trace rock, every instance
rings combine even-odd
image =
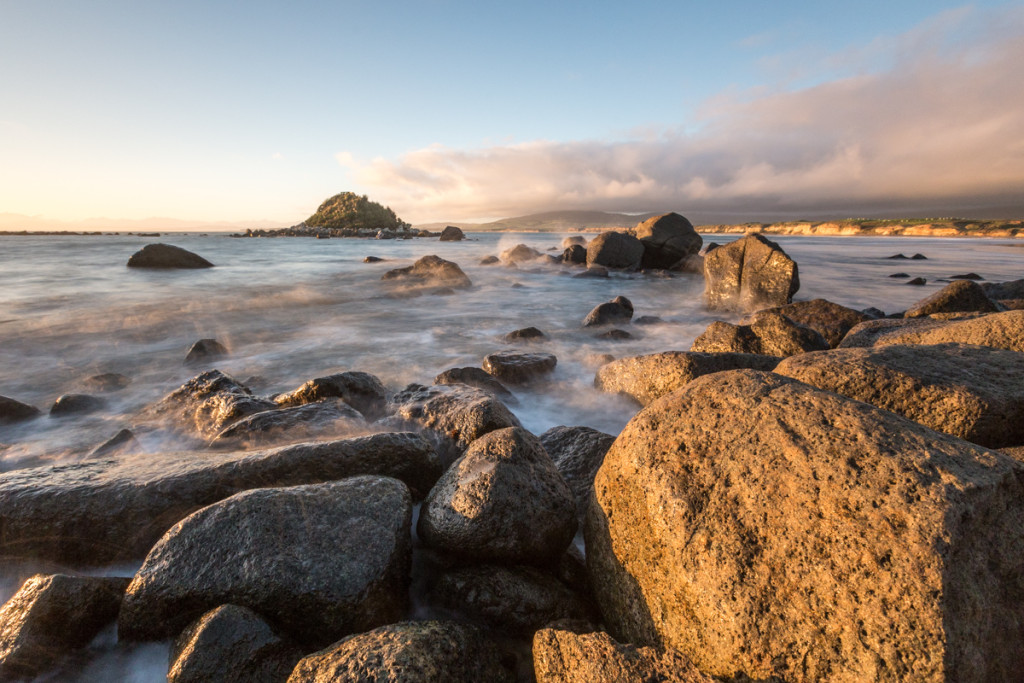
[[[409,433],[385,433],[350,439],[290,446],[259,452],[226,453],[216,452],[173,454],[143,459],[136,456],[114,457],[0,472],[0,557],[35,558],[76,565],[102,565],[142,559],[168,528],[200,508],[245,490],[262,487],[308,484],[370,474],[397,477],[421,496],[426,494],[440,475],[443,467],[432,446],[421,436]]]
[[[781,359],[777,357],[746,353],[713,353],[670,351],[661,353],[631,357],[613,361],[600,367],[593,382],[597,388],[603,391],[623,394],[631,397],[641,405],[646,406],[655,400],[684,386],[697,377],[717,372],[738,369],[773,370]]]
[[[456,263],[445,260],[435,255],[428,255],[422,257],[411,266],[388,271],[382,276],[381,280],[395,280],[410,281],[417,284],[431,286],[445,286],[459,288],[467,288],[473,285],[470,280]]]
[[[657,316],[641,316],[632,321],[633,324],[642,326],[645,325],[651,325],[663,323],[664,321],[663,319]]]
[[[532,646],[534,667],[537,683],[592,683],[598,681],[654,681],[666,683],[712,683],[716,680],[704,675],[681,653],[671,650],[663,652],[651,647],[638,647],[617,642],[604,632],[578,632],[560,625],[539,630],[534,634]]]
[[[927,257],[919,253],[915,253],[914,255],[910,257],[913,260],[927,260]]]
[[[750,234],[743,238],[716,249],[705,256],[705,305],[712,310],[728,310],[749,311],[771,306],[781,306],[789,303],[799,287],[798,266],[777,244],[758,234]]]
[[[48,575],[38,574],[28,579],[14,596],[0,608],[0,680],[8,681],[32,678],[49,670],[70,651],[84,647],[106,626],[116,618],[129,579],[108,577],[79,577],[60,574]]]
[[[345,433],[351,434],[367,430],[367,425],[361,414],[340,399],[330,398],[317,402],[260,412],[240,419],[226,428],[213,439],[210,445],[217,448],[234,447],[254,448],[284,442],[317,437],[329,434],[336,436]]]
[[[891,278],[909,278],[910,276],[909,274],[900,272],[901,273],[897,273],[891,274],[888,276]]]
[[[501,381],[513,384],[522,384],[527,383],[553,371],[557,363],[556,357],[549,353],[530,353],[498,352],[485,357],[482,364],[484,370]]]
[[[1024,352],[1024,311],[1009,311],[968,318],[963,320],[899,319],[867,321],[851,329],[841,344],[840,348],[889,345],[894,344],[928,344],[957,343],[978,345]]]
[[[848,308],[823,299],[815,299],[810,301],[794,302],[771,310],[776,311],[797,324],[808,327],[817,332],[824,338],[831,348],[835,348],[852,327],[872,317],[863,312]]]
[[[102,398],[86,394],[64,394],[56,399],[55,403],[51,407],[49,412],[51,416],[58,417],[86,414],[96,412],[103,409],[107,406],[107,402]]]
[[[1001,300],[1024,299],[1024,279],[995,283],[980,283],[980,285],[990,299],[995,300]]]
[[[708,675],[793,681],[842,680],[1006,680],[1024,668],[1024,652],[1017,646],[1024,635],[1024,592],[1018,590],[1020,558],[1024,552],[1024,468],[1008,457],[928,429],[889,412],[773,374],[741,370],[702,377],[653,404],[633,418],[610,449],[597,476],[586,528],[587,558],[592,584],[610,632],[622,641],[678,649]]]
[[[585,597],[570,589],[551,575],[533,567],[497,565],[476,565],[448,570],[441,575],[427,594],[430,602],[465,619],[502,633],[522,637],[529,637],[538,629],[558,619],[590,619],[595,616],[593,607]]]
[[[644,244],[633,235],[612,231],[601,233],[591,240],[587,248],[587,267],[595,265],[626,270],[636,270],[640,268],[644,252]]]
[[[132,431],[127,429],[123,429],[102,444],[98,446],[90,453],[90,457],[96,457],[133,452],[138,452],[141,448],[141,446],[135,437]]]
[[[700,251],[703,240],[686,218],[676,213],[669,213],[659,216],[653,217],[636,225],[635,236],[640,240],[644,249],[641,265],[643,269],[666,269],[672,267],[688,256],[695,255]]]
[[[480,260],[479,265],[492,265],[500,263],[500,260],[497,256],[491,255]]]
[[[609,274],[608,270],[602,266],[591,265],[584,271],[571,276],[575,278],[608,278]]]
[[[221,604],[245,606],[267,617],[300,642],[324,645],[350,633],[358,633],[402,618],[407,607],[411,551],[411,500],[407,488],[399,481],[383,477],[366,476],[315,485],[245,491],[197,511],[174,526],[156,543],[127,589],[118,620],[119,639],[132,640],[162,639],[175,636],[190,622]]]
[[[466,238],[463,231],[456,226],[446,226],[442,231],[439,238],[439,241],[460,241]]]
[[[777,310],[766,310],[754,314],[750,328],[759,341],[760,353],[766,355],[784,357],[805,353],[811,351],[831,349],[829,342],[814,329],[797,323]]]
[[[704,269],[704,257],[699,254],[691,254],[681,259],[670,267],[668,271],[703,275]]]
[[[529,341],[547,338],[542,331],[535,327],[526,327],[510,332],[503,337],[504,341],[512,343],[520,341]]]
[[[587,251],[585,247],[577,243],[566,248],[563,252],[560,260],[564,263],[571,264],[586,264]]]
[[[332,683],[336,681],[443,681],[447,683],[514,682],[516,676],[501,664],[501,654],[491,639],[472,626],[451,621],[422,621],[392,624],[361,634],[349,637],[321,651],[310,655],[300,661],[288,681],[292,683]]]
[[[888,260],[904,260],[908,259],[908,257],[901,253],[899,253],[888,257],[884,257]]]
[[[541,434],[539,438],[541,444],[550,457],[557,470],[571,490],[576,504],[578,522],[582,523],[593,486],[593,480],[603,460],[615,437],[591,428],[583,426],[570,427],[564,426],[557,426]]]
[[[873,307],[869,307],[861,311],[867,318],[872,320],[887,317],[883,310]]]
[[[152,415],[173,419],[177,427],[206,439],[212,439],[231,423],[250,415],[275,408],[276,404],[271,401],[253,396],[250,390],[219,370],[210,370],[192,378],[149,410]]]
[[[480,368],[472,367],[465,367],[461,368],[452,368],[434,377],[433,383],[441,385],[463,384],[485,391],[501,401],[513,404],[517,403],[515,396],[502,384],[489,374]]]
[[[618,341],[630,339],[634,336],[628,331],[616,328],[594,335],[594,338],[598,339]]]
[[[90,391],[105,392],[115,392],[125,388],[131,383],[131,379],[124,375],[116,373],[104,373],[88,377],[83,383],[84,388]]]
[[[212,263],[198,255],[182,248],[170,245],[157,243],[148,245],[131,256],[127,263],[127,267],[146,268],[177,269],[193,269],[214,267]]]
[[[623,296],[617,296],[613,300],[600,304],[590,311],[583,322],[583,327],[629,323],[633,315],[634,309],[630,300]]]
[[[562,239],[561,245],[563,249],[567,249],[573,246],[581,246],[586,247],[586,238],[581,235],[572,235]]]
[[[691,345],[691,351],[696,352],[715,354],[726,353],[759,355],[761,348],[759,339],[749,326],[743,325],[736,325],[722,321],[713,321],[702,334],[697,337]]]
[[[276,405],[287,407],[311,403],[334,397],[340,398],[350,406],[369,419],[375,419],[386,412],[387,392],[381,381],[373,374],[356,371],[347,371],[313,379],[308,381],[294,391],[275,397]]]
[[[533,261],[542,257],[542,253],[524,244],[519,244],[514,247],[503,251],[500,256],[500,261],[507,264],[516,264]]]
[[[193,344],[186,356],[184,362],[189,365],[209,363],[227,357],[229,354],[228,349],[216,339],[201,339]]]
[[[41,414],[40,410],[34,407],[8,397],[0,396],[0,424],[8,424],[27,420],[36,417]]]
[[[366,256],[363,260],[364,263],[377,263],[385,261],[382,257],[372,256]]]
[[[278,683],[286,679],[302,656],[301,652],[289,641],[280,637],[263,618],[248,608],[230,604],[220,606],[208,612],[187,627],[174,641],[170,658],[171,664],[167,676],[168,683],[204,683],[208,681],[229,681],[261,683]]]
[[[949,276],[949,279],[957,280],[958,279],[970,280],[977,281],[985,279],[976,273],[968,272],[970,273],[953,275]]]
[[[922,277],[916,277],[909,281],[904,284],[915,286],[922,286],[927,284],[927,280]]]
[[[990,300],[981,286],[975,282],[968,280],[959,280],[949,284],[940,290],[916,303],[905,312],[904,317],[908,318],[921,317],[937,313],[964,312],[978,312],[985,313],[996,312],[1000,310],[997,304]]]
[[[471,443],[464,456],[451,465],[438,481],[425,500],[420,513],[417,529],[420,538],[427,546],[441,550],[456,557],[477,561],[502,561],[524,564],[545,564],[555,560],[564,552],[577,530],[576,511],[573,494],[537,438],[522,428],[514,427],[490,432]]]

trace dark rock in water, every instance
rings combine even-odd
[[[552,372],[557,364],[557,358],[551,353],[529,353],[499,352],[485,357],[482,364],[484,370],[501,381],[513,384],[521,384],[529,382]]]
[[[83,386],[90,391],[107,392],[115,392],[125,388],[131,383],[131,379],[124,375],[115,373],[105,373],[92,376],[83,381]]]
[[[995,283],[988,282],[979,283],[991,300],[1005,300],[1024,299],[1024,279],[1011,281]]]
[[[569,264],[585,264],[587,252],[585,247],[577,243],[566,248],[563,252],[561,258],[561,262]]]
[[[187,354],[184,362],[189,365],[207,363],[222,359],[229,355],[228,349],[216,339],[208,338],[201,339],[193,344]]]
[[[490,638],[473,626],[452,621],[419,621],[392,624],[344,639],[319,652],[313,653],[300,661],[288,681],[292,683],[326,683],[332,681],[410,681],[433,681],[449,683],[514,683],[516,676],[502,664],[501,653]]]
[[[581,246],[586,247],[586,238],[581,235],[572,235],[562,239],[561,245],[563,249],[567,249],[573,246]]]
[[[877,308],[873,307],[869,307],[861,311],[866,317],[869,320],[877,319],[886,317],[885,312]]]
[[[984,289],[978,284],[970,280],[958,280],[944,287],[940,290],[913,305],[904,313],[904,317],[909,318],[921,317],[937,313],[968,312],[990,313],[999,311],[1000,307],[987,296]]]
[[[92,413],[103,409],[107,406],[107,402],[103,398],[85,394],[66,394],[59,397],[51,407],[49,412],[51,416],[58,417]]]
[[[151,415],[173,419],[176,427],[210,440],[232,423],[246,416],[276,408],[276,404],[271,401],[253,396],[250,390],[219,370],[210,370],[194,377],[149,409]]]
[[[342,400],[335,398],[328,398],[321,401],[265,411],[244,417],[227,427],[212,440],[211,447],[226,448],[243,446],[247,448],[265,446],[284,441],[293,441],[312,438],[325,434],[345,432],[350,434],[366,430],[367,425],[362,415]]]
[[[644,244],[633,235],[613,231],[609,231],[600,234],[591,240],[587,247],[587,266],[597,265],[612,268],[631,270],[636,270],[640,268],[644,252]]]
[[[329,398],[340,398],[353,408],[369,419],[375,419],[385,413],[387,400],[387,391],[379,379],[372,374],[358,371],[348,371],[310,380],[291,392],[277,396],[274,402],[281,406],[295,406],[314,402]]]
[[[645,269],[666,269],[672,267],[687,257],[699,253],[703,241],[688,219],[676,213],[670,213],[651,218],[635,226],[635,237],[641,241],[644,248],[641,265]]]
[[[898,253],[888,257],[884,257],[888,260],[904,260],[908,259],[908,257],[902,253]]]
[[[909,274],[900,272],[901,273],[897,273],[891,274],[888,276],[891,278],[909,278],[910,276]]]
[[[90,457],[94,457],[139,451],[141,446],[130,429],[123,429],[105,442],[97,447],[90,453]]]
[[[101,565],[141,559],[169,527],[196,510],[238,492],[260,487],[308,484],[374,473],[400,479],[422,497],[442,473],[442,465],[432,445],[420,435],[408,433],[383,433],[358,438],[289,446],[260,452],[224,453],[219,452],[181,453],[159,458],[109,457],[59,465],[16,470],[0,474],[0,557],[36,558],[77,565]]]
[[[596,265],[590,265],[585,271],[573,275],[574,278],[609,278],[609,272],[605,267]]]
[[[524,244],[519,244],[514,247],[501,252],[500,259],[503,263],[510,264],[516,264],[535,260],[544,255],[542,253]]]
[[[750,234],[743,238],[716,249],[705,256],[704,266],[705,284],[704,298],[706,306],[712,310],[735,310],[745,312],[769,306],[778,306],[790,303],[799,286],[798,266],[777,244],[758,234]]]
[[[557,426],[540,435],[539,440],[572,492],[577,506],[577,520],[582,524],[593,487],[593,480],[604,459],[605,454],[615,440],[613,436],[588,427],[580,426],[573,427]]]
[[[864,312],[854,310],[823,299],[796,302],[770,310],[778,312],[790,320],[818,332],[832,348],[836,347],[849,330],[856,325],[871,317]]]
[[[905,283],[905,284],[909,285],[920,286],[924,285],[928,282],[925,278],[921,277],[917,277],[913,279]]]
[[[118,620],[119,639],[132,640],[159,640],[177,635],[190,622],[224,603],[247,607],[266,617],[302,643],[323,646],[347,634],[361,632],[402,618],[407,607],[411,554],[411,499],[407,488],[399,481],[385,477],[363,476],[321,484],[283,488],[265,488],[243,492],[197,511],[171,528],[155,545],[127,589]]]
[[[590,311],[583,322],[583,327],[628,323],[632,318],[634,309],[630,300],[623,296],[617,296],[613,300],[600,304]]]
[[[465,237],[464,232],[456,226],[446,226],[442,231],[438,241],[462,241]]]
[[[707,675],[814,682],[840,676],[849,680],[1013,680],[1024,667],[1023,592],[1019,591],[1020,552],[1024,549],[1024,479],[1020,465],[1006,456],[926,428],[883,410],[770,373],[741,370],[704,376],[641,411],[621,432],[599,471],[586,525],[587,564],[606,625],[622,641],[679,650]]]
[[[382,257],[372,256],[366,256],[363,260],[364,263],[376,263],[386,261]]]
[[[493,431],[471,443],[464,456],[451,465],[438,481],[425,500],[418,521],[418,534],[426,545],[467,560],[509,562],[519,564],[547,564],[555,560],[564,552],[577,530],[576,508],[572,492],[537,438],[522,428],[515,427]]]
[[[492,265],[500,263],[500,259],[496,256],[490,254],[489,256],[482,258],[479,263],[481,265]]]
[[[116,618],[129,579],[109,577],[77,577],[60,574],[50,575],[37,574],[26,581],[12,598],[0,608],[0,680],[9,681],[33,678],[49,670],[71,651],[84,647],[106,626]]]
[[[617,341],[630,339],[634,336],[626,330],[615,328],[595,335],[595,339],[613,340]]]
[[[535,327],[527,327],[510,332],[503,337],[504,341],[508,342],[527,341],[542,339],[546,338],[546,336],[542,331]]]
[[[915,253],[914,255],[910,257],[913,260],[927,260],[927,257],[919,253]]]
[[[513,393],[492,376],[480,368],[474,367],[464,367],[462,368],[452,368],[443,372],[435,377],[433,381],[434,385],[443,385],[464,384],[484,391],[507,403],[518,403]]]
[[[41,414],[40,410],[34,407],[8,397],[0,396],[0,424],[12,423],[27,420],[35,417]]]
[[[663,319],[657,316],[641,316],[632,321],[632,324],[641,326],[646,325],[651,325],[663,323],[664,321]]]
[[[228,604],[208,612],[191,624],[174,640],[167,679],[168,683],[205,683],[211,681],[251,681],[255,683],[277,683],[285,681],[302,656],[302,652],[292,643],[278,635],[262,617],[249,608]]]
[[[127,264],[127,267],[171,269],[192,269],[213,267],[215,265],[202,257],[179,247],[160,243],[147,245],[142,249],[131,256]]]
[[[972,280],[977,281],[985,279],[976,273],[971,272],[969,273],[953,275],[949,276],[949,279],[957,279]]]
[[[446,286],[460,288],[469,288],[472,284],[470,280],[456,263],[445,260],[435,255],[428,255],[419,259],[411,266],[392,270],[387,272],[382,276],[381,280],[403,280],[425,285]]]

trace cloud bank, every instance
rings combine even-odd
[[[510,216],[557,209],[597,209],[628,212],[678,210],[699,222],[880,215],[964,215],[981,218],[1024,215],[1024,88],[1020,88],[1020,65],[1024,63],[1024,10],[1016,8],[985,15],[973,10],[944,14],[906,35],[829,57],[827,68],[845,67],[845,74],[805,88],[718,98],[704,104],[696,129],[668,128],[645,137],[608,141],[533,142],[468,151],[434,145],[394,158],[361,163],[342,151],[337,158],[363,190],[415,222]]]

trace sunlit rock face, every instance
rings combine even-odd
[[[707,253],[704,260],[705,290],[704,295],[705,305],[712,310],[751,311],[766,307],[788,304],[800,286],[797,265],[777,244],[758,234],[750,234],[743,238]]]

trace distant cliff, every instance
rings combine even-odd
[[[867,236],[965,237],[980,237],[1009,238],[1024,237],[1024,220],[977,220],[946,218],[928,219],[855,219],[821,222],[802,221],[775,223],[752,223],[725,225],[696,225],[697,232],[708,234],[743,234],[749,232],[780,235]]]

